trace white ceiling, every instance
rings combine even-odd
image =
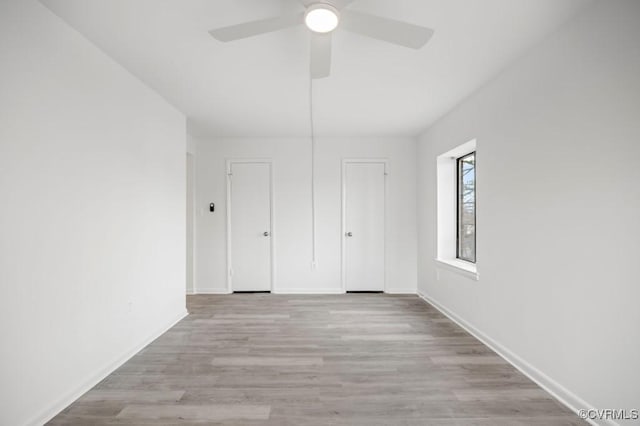
[[[214,40],[207,32],[211,29],[303,9],[295,0],[43,0],[44,4],[187,115],[193,132],[222,136],[294,136],[308,134],[309,130],[309,35],[304,26],[225,44]],[[350,8],[434,28],[436,34],[422,50],[412,50],[338,30],[334,34],[332,76],[314,82],[314,105],[317,133],[323,135],[416,135],[490,79],[525,50],[547,35],[592,0],[361,0],[353,3]]]

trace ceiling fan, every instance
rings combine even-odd
[[[317,79],[329,76],[331,67],[331,58],[332,32],[338,28],[376,39],[411,48],[418,49],[425,45],[434,33],[433,29],[391,19],[360,12],[344,9],[355,0],[299,0],[306,10],[304,11],[272,18],[263,19],[211,30],[210,34],[216,39],[223,42],[228,42],[263,34],[299,25],[304,23],[311,32],[311,60],[310,69],[312,78]]]

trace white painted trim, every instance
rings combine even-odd
[[[231,225],[231,191],[232,177],[231,168],[233,164],[268,164],[269,168],[269,176],[270,220],[270,252],[271,257],[270,261],[271,265],[270,278],[270,291],[274,293],[276,285],[276,246],[275,241],[276,237],[275,226],[275,206],[273,168],[273,160],[270,158],[227,158],[225,171],[226,175],[227,189],[226,217],[227,251],[227,268],[226,272],[227,278],[227,293],[233,293],[232,284],[232,268]],[[199,290],[199,294],[206,294]]]
[[[475,138],[468,141],[457,146],[456,147],[438,155],[437,157],[439,158],[443,157],[447,157],[451,159],[451,160],[455,160],[477,150],[477,139]]]
[[[205,288],[203,289],[198,289],[196,293],[193,294],[196,295],[203,295],[222,294],[231,294],[231,292],[227,289],[221,289]]]
[[[294,295],[298,294],[303,295],[326,295],[345,294],[344,290],[340,289],[321,289],[317,290],[311,289],[280,289],[273,294],[284,295],[289,294]]]
[[[472,152],[478,153],[477,140],[473,139],[437,156],[435,165],[436,169],[436,245],[437,259],[447,261],[457,259],[457,215],[458,211],[457,200],[457,159]],[[476,186],[476,203],[481,195]],[[476,216],[476,230],[478,225]]]
[[[271,292],[276,291],[276,238],[277,238],[275,218],[275,192],[274,187],[275,183],[274,178],[273,165],[273,161],[269,159],[270,183],[270,238],[271,260]]]
[[[65,395],[33,417],[25,424],[35,426],[45,424],[88,391],[125,363],[144,348],[166,332],[187,316],[188,312],[185,310],[175,316],[162,327],[155,332],[150,334],[148,338],[142,340],[142,342],[136,345],[101,368],[97,369],[97,372],[89,377],[82,383],[70,391]]]
[[[346,170],[345,159],[342,159],[341,168],[341,287],[342,291],[346,293],[346,255],[345,244],[346,224]]]
[[[577,414],[580,409],[594,409],[593,405],[588,403],[507,348],[482,332],[465,320],[426,294],[418,291],[418,296],[477,339],[530,379],[573,412]],[[599,423],[586,418],[587,422],[595,426],[618,426],[618,423],[609,420],[605,420]]]
[[[187,151],[187,163],[191,160],[191,174],[186,178],[191,180],[191,193],[192,191],[191,215],[190,219],[192,224],[191,235],[190,237],[191,241],[191,251],[192,255],[191,264],[187,264],[186,267],[191,269],[192,286],[191,290],[187,289],[187,294],[195,294],[197,291],[196,274],[197,276],[196,261],[197,257],[196,248],[196,241],[197,231],[196,227],[197,223],[197,205],[198,207],[197,197],[196,178],[197,170],[196,157],[194,153]],[[189,170],[187,165],[186,173],[189,174]],[[189,239],[187,239],[187,244],[189,244]]]
[[[479,275],[476,268],[476,265],[459,259],[434,259],[436,263],[437,268],[445,269],[459,274],[477,281],[479,280]]]
[[[232,272],[231,274],[232,262],[231,237],[231,164],[230,159],[226,159],[225,175],[227,185],[226,186],[226,235],[227,239],[226,244],[227,259],[226,270],[226,284],[228,293],[232,293]]]
[[[387,293],[387,270],[386,265],[387,261],[386,248],[387,237],[386,233],[387,227],[386,225],[387,217],[388,182],[387,177],[389,173],[388,158],[343,158],[341,169],[341,284],[342,292],[346,294],[346,251],[345,247],[346,235],[346,166],[349,164],[383,164],[385,177],[384,180],[384,201],[383,222],[384,226],[383,251],[383,266],[384,272],[383,287],[383,291]]]

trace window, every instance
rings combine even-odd
[[[476,202],[477,198],[476,181],[476,161],[477,153],[476,140],[471,140],[438,155],[436,159],[437,189],[436,199],[437,253],[435,258],[437,271],[448,270],[478,281],[479,277],[476,255]]]
[[[461,157],[456,160],[457,166],[457,243],[456,258],[473,263],[476,263],[476,194],[475,151]]]

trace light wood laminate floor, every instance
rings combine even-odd
[[[364,294],[297,296],[262,294],[188,296],[189,316],[147,347],[52,420],[51,425],[171,425],[176,424],[305,426],[322,425],[389,426],[438,425],[575,425],[585,423],[481,343],[416,296]]]

